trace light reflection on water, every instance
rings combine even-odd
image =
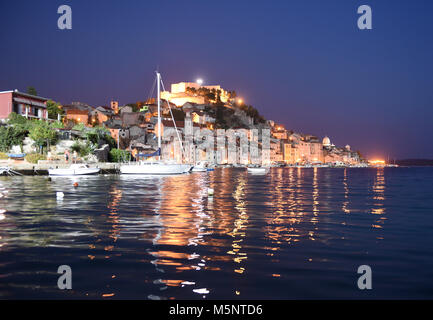
[[[433,286],[432,267],[432,251],[430,231],[433,221],[427,214],[432,212],[430,179],[413,179],[423,175],[432,178],[433,170],[407,168],[379,169],[273,168],[268,175],[250,175],[243,169],[219,169],[212,172],[168,177],[122,176],[111,175],[75,178],[19,177],[0,177],[0,298],[137,298],[141,299],[238,298],[250,299],[392,297],[406,298],[432,296]],[[378,283],[370,296],[356,288],[357,265],[371,264]],[[61,291],[56,288],[58,265],[69,264],[73,271],[73,291]],[[392,280],[409,272],[415,275],[396,282]],[[419,208],[411,201],[415,196],[424,200]],[[56,191],[64,192],[64,199],[56,199]],[[208,197],[207,188],[214,188],[214,197]]]

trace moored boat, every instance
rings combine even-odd
[[[159,162],[142,161],[142,162],[135,164],[129,164],[120,166],[120,172],[123,174],[136,174],[157,175],[161,175],[182,174],[187,173],[191,170],[192,166],[187,164],[167,163],[161,161]]]
[[[195,165],[194,166],[191,171],[194,172],[204,172],[208,171],[207,166],[205,162],[200,161]]]
[[[173,163],[161,161],[161,139],[162,135],[161,128],[161,110],[160,87],[162,83],[160,72],[156,72],[157,92],[158,120],[157,125],[158,129],[157,133],[158,143],[158,148],[156,152],[152,154],[146,156],[152,157],[157,156],[159,160],[155,161],[139,161],[135,163],[126,163],[120,166],[120,173],[123,174],[154,175],[164,175],[181,174],[188,173],[192,169],[192,165],[186,164]],[[173,116],[172,117],[175,128],[182,151],[184,151],[182,143]],[[170,103],[168,100],[167,103],[171,113]]]
[[[48,172],[50,176],[71,176],[86,175],[90,175],[97,174],[100,172],[100,168],[90,168],[88,165],[84,164],[73,164],[68,168],[63,168],[49,169]]]
[[[248,167],[247,170],[249,173],[258,174],[263,174],[267,173],[268,169],[269,168],[261,167]]]

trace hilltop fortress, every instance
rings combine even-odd
[[[205,90],[211,92],[219,92],[219,95],[221,102],[225,103],[229,102],[230,98],[229,94],[226,90],[222,89],[220,85],[206,86],[201,86],[200,84],[193,82],[179,82],[181,83],[171,84],[171,92],[167,91],[161,92],[161,99],[169,101],[180,107],[186,103],[205,104],[206,100],[204,95],[197,94],[202,90]]]
[[[165,91],[161,94],[162,99],[168,100],[191,116],[191,122],[215,130],[215,114],[210,106],[217,104],[223,105],[232,112],[226,115],[225,124],[230,123],[223,129],[261,129],[268,128],[270,132],[270,160],[272,164],[321,164],[344,165],[357,165],[364,161],[359,152],[352,151],[350,146],[338,147],[332,144],[329,137],[319,138],[309,134],[303,134],[288,130],[282,125],[275,124],[272,120],[265,121],[253,107],[247,106],[237,97],[235,92],[222,89],[220,85],[204,86],[194,82],[181,82],[171,85],[171,92]],[[187,115],[186,122],[190,119]]]

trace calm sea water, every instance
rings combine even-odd
[[[324,168],[308,169],[276,168],[266,175],[252,175],[241,169],[219,169],[213,172],[166,177],[144,177],[112,175],[76,178],[18,177],[0,177],[0,256],[0,299],[20,298],[163,299],[234,299],[433,298],[433,168],[340,169]],[[357,286],[357,267],[364,264],[369,265],[373,272],[373,289],[360,291]],[[72,290],[58,290],[57,285],[57,267],[68,264],[72,269]],[[56,191],[64,191],[64,200],[56,200]],[[209,187],[214,189],[214,196],[210,199],[206,191]],[[77,188],[72,187],[74,182],[80,183]]]

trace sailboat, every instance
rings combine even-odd
[[[182,174],[187,173],[192,169],[192,166],[188,164],[180,164],[167,161],[163,161],[161,158],[161,107],[160,94],[161,76],[159,72],[156,72],[157,82],[157,94],[158,116],[158,149],[154,154],[158,156],[159,160],[154,162],[148,161],[138,161],[135,163],[130,163],[124,164],[120,166],[120,172],[121,174],[164,175]],[[179,135],[178,136],[179,141],[182,147],[182,144]]]

